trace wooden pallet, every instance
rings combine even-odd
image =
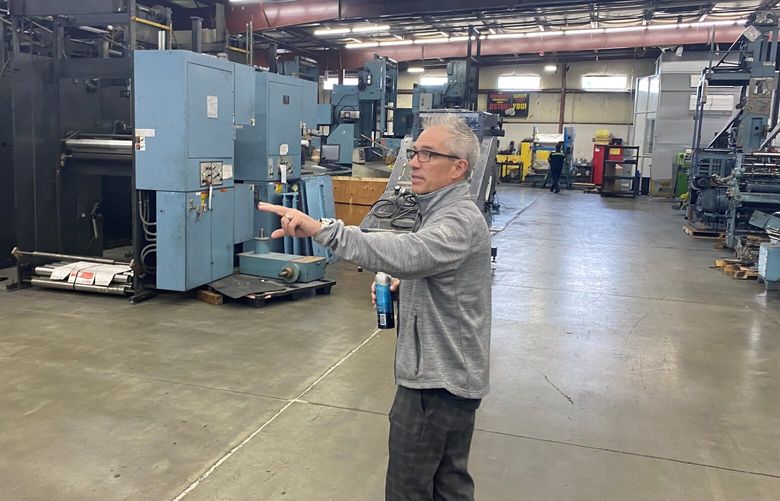
[[[263,294],[251,294],[242,298],[242,302],[251,306],[258,308],[263,307],[270,301],[285,299],[292,301],[315,297],[317,295],[329,295],[336,282],[328,280],[320,280],[312,282],[296,284],[292,284],[284,290],[271,292]]]
[[[744,280],[756,280],[758,277],[758,271],[751,266],[746,266],[742,264],[742,262],[736,259],[716,259],[714,263],[714,267],[733,279]]]
[[[683,231],[688,235],[693,238],[706,239],[716,239],[721,238],[721,232],[713,230],[702,228],[697,228],[685,222],[682,227]]]
[[[333,286],[337,283],[334,281],[324,279],[307,283],[303,283],[285,284],[285,289],[261,294],[250,294],[235,300],[257,308],[265,306],[268,302],[285,299],[292,301],[313,297],[317,295],[329,295]],[[232,298],[210,289],[203,289],[198,291],[197,295],[198,299],[213,305],[218,305],[222,304],[226,301],[233,301]]]

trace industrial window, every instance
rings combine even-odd
[[[326,90],[332,90],[334,85],[338,84],[338,78],[328,78],[323,81],[323,88]],[[343,85],[358,85],[358,79],[355,77],[345,77],[343,81]]]
[[[420,84],[424,86],[432,86],[443,85],[447,84],[448,80],[447,76],[435,76],[431,75],[429,76],[422,76],[420,80]]]
[[[541,77],[538,75],[499,75],[497,85],[499,90],[539,90],[541,86]]]
[[[590,91],[625,91],[627,87],[627,76],[623,75],[585,75],[581,77],[581,85],[583,90]]]

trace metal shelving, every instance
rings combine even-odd
[[[610,155],[605,156],[603,168],[603,182],[601,192],[601,196],[611,196],[624,195],[635,197],[638,195],[640,187],[640,175],[638,168],[639,146],[609,145]],[[619,157],[619,160],[607,160],[608,157]],[[618,153],[614,150],[620,150]]]

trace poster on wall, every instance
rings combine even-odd
[[[518,93],[502,92],[500,93],[489,93],[487,97],[487,111],[491,113],[501,114],[501,115],[520,118],[528,118],[529,110],[530,93],[526,92]]]

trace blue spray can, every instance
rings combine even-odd
[[[378,328],[383,329],[390,329],[395,327],[395,322],[392,293],[390,287],[392,279],[390,275],[382,272],[377,272],[375,278],[376,310],[377,310]]]

